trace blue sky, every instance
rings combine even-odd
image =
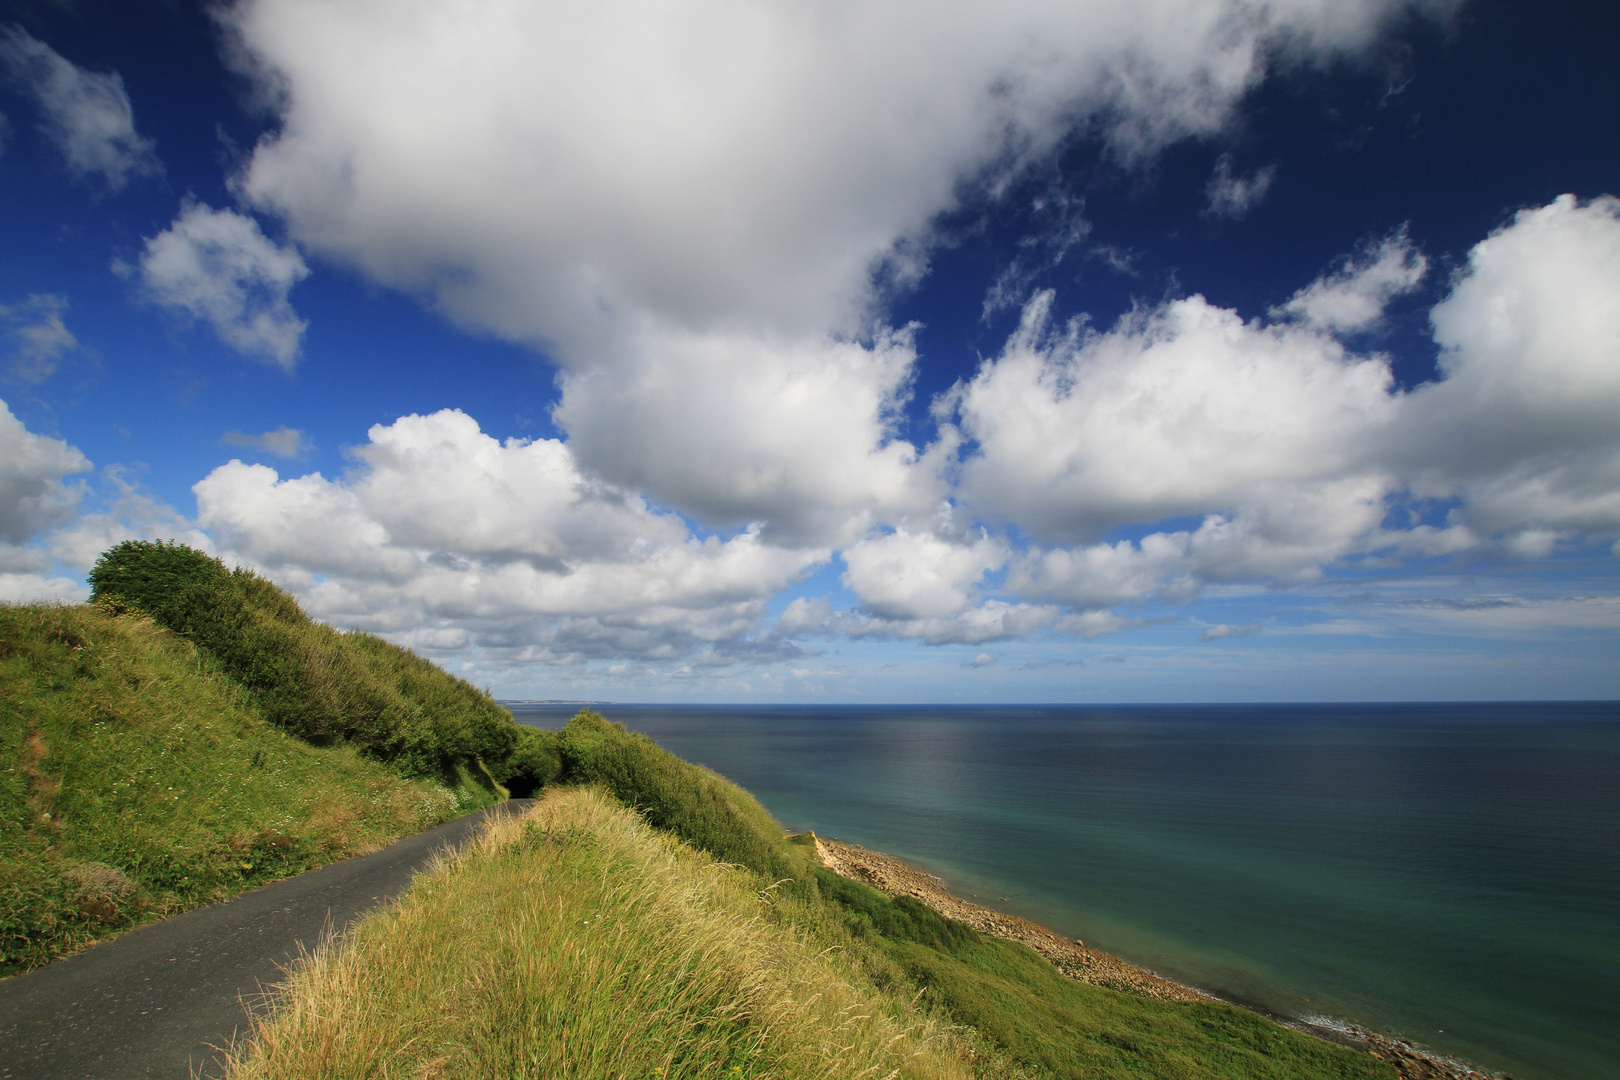
[[[609,0],[586,6],[491,0],[456,6],[374,0],[106,3],[12,2],[0,34],[0,598],[78,600],[96,553],[125,537],[179,538],[270,576],[332,624],[386,634],[505,696],[643,701],[1188,701],[1615,697],[1620,685],[1620,16],[1606,3],[1187,0],[987,4]]]

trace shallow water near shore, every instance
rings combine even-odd
[[[1615,703],[1042,707],[601,706],[603,714],[742,784],[790,829],[809,829],[901,857],[941,876],[956,894],[1024,916],[1171,978],[1284,1016],[1347,1019],[1528,1080],[1586,1080],[1620,1074],[1620,704]],[[578,706],[513,706],[518,720],[560,727]]]

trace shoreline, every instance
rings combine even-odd
[[[809,832],[817,858],[830,871],[873,887],[889,895],[909,895],[950,919],[958,920],[987,935],[1024,944],[1048,959],[1065,976],[1105,988],[1169,1001],[1219,1001],[1254,1012],[1292,1030],[1365,1052],[1393,1066],[1401,1080],[1513,1080],[1505,1074],[1494,1073],[1399,1038],[1384,1036],[1350,1022],[1327,1017],[1288,1018],[1166,979],[1153,972],[1065,937],[1040,924],[968,901],[948,892],[942,880],[892,856]]]

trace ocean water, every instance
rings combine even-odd
[[[602,706],[600,712],[749,788],[790,829],[808,829],[902,857],[941,876],[954,892],[1039,922],[1185,983],[1285,1016],[1348,1019],[1528,1080],[1620,1078],[1620,703],[1039,707]],[[520,721],[559,727],[576,707],[518,706]]]

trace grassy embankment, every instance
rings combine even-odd
[[[385,1077],[662,1077],[1011,1076],[1201,1080],[1393,1077],[1387,1065],[1287,1030],[1244,1010],[1216,1003],[1170,1003],[1068,981],[1026,947],[986,937],[907,898],[895,899],[824,871],[741,789],[588,712],[551,737],[561,780],[529,820],[507,824],[418,883],[399,906],[366,918],[348,943],[297,971],[279,1012],[238,1052],[235,1080]]]
[[[368,635],[342,634],[310,620],[271,583],[178,545],[128,543],[104,554],[93,576],[96,603],[79,606],[0,606],[0,976],[16,974],[122,930],[389,842],[504,797],[495,780],[532,789],[552,766],[537,734],[519,727],[485,694],[409,653]]]

